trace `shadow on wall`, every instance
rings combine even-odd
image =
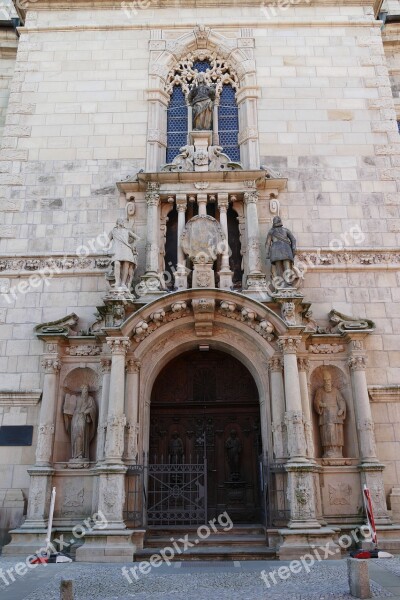
[[[0,489],[0,553],[3,546],[7,545],[11,541],[11,537],[9,531],[20,526],[23,522],[25,518],[27,506],[27,501],[21,489]]]

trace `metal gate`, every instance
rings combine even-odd
[[[261,501],[262,521],[266,527],[286,527],[290,517],[290,512],[287,497],[287,473],[284,464],[275,462],[270,463],[267,457],[259,456],[259,469]]]
[[[147,516],[148,524],[152,526],[168,525],[197,525],[206,523],[207,519],[207,464],[206,459],[202,462],[175,464],[150,464],[148,468]]]
[[[124,518],[128,526],[135,528],[146,526],[197,525],[207,523],[207,461],[205,457],[202,461],[175,464],[171,463],[132,465],[128,467],[126,486]]]

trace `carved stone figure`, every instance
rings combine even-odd
[[[288,229],[284,227],[280,217],[276,216],[273,220],[273,225],[268,233],[266,242],[267,252],[267,259],[269,259],[271,263],[271,268],[272,278],[282,277],[283,273],[293,270],[294,258],[296,251],[296,240],[292,233]]]
[[[112,243],[112,248],[115,279],[115,283],[113,287],[118,288],[122,288],[130,290],[133,280],[135,269],[138,261],[138,257],[135,243],[139,237],[131,230],[126,227],[123,219],[118,219],[115,227],[109,235],[109,238]]]
[[[89,446],[94,437],[96,432],[97,408],[95,401],[89,394],[89,389],[86,384],[81,386],[81,393],[78,397],[67,394],[65,400],[63,411],[66,431],[71,435],[72,461],[89,461]]]
[[[207,85],[206,79],[203,73],[198,74],[195,84],[191,90],[188,97],[190,103],[193,109],[193,129],[199,131],[212,129],[213,113],[213,109],[216,92],[214,87]]]
[[[173,434],[171,439],[169,443],[169,450],[170,460],[171,464],[180,464],[183,458],[184,450],[182,439],[180,438],[178,432],[175,431]]]
[[[316,392],[314,400],[314,407],[319,416],[319,425],[324,458],[340,458],[343,456],[344,436],[344,422],[346,418],[346,403],[342,395],[338,389],[332,385],[332,377],[330,371],[324,371],[323,376],[323,386],[319,388]]]
[[[230,437],[226,440],[225,444],[225,448],[227,453],[227,457],[230,470],[230,477],[231,481],[236,481],[240,479],[240,457],[242,450],[241,443],[237,436],[237,432],[233,429],[230,433]]]
[[[162,169],[163,171],[174,172],[178,171],[187,172],[192,172],[194,169],[194,159],[195,149],[193,145],[186,145],[181,147],[178,154],[171,163],[166,164]]]

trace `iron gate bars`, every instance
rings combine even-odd
[[[183,525],[198,525],[206,523],[207,519],[207,462],[205,458],[203,462],[175,464],[149,464],[148,469],[147,500],[147,521],[150,526]]]

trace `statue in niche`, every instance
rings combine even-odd
[[[296,251],[296,240],[291,231],[284,227],[280,216],[276,216],[273,220],[273,225],[268,233],[266,242],[267,256],[271,263],[271,271],[272,279],[282,278],[286,274],[293,272],[294,259]]]
[[[96,432],[97,408],[94,398],[89,395],[89,388],[86,384],[81,386],[81,394],[77,396],[67,394],[63,408],[64,422],[67,433],[70,435],[72,452],[72,462],[84,462],[89,460],[89,450],[90,444],[94,438]]]
[[[230,472],[230,481],[238,481],[240,478],[240,460],[242,449],[241,443],[237,435],[236,430],[232,429],[229,438],[226,440],[225,445]]]
[[[176,430],[172,435],[172,437],[169,443],[169,450],[170,460],[171,464],[175,464],[176,465],[182,463],[184,453],[184,449],[182,440],[179,436],[178,432]]]
[[[199,131],[212,130],[213,114],[214,102],[216,95],[216,91],[214,87],[207,84],[205,76],[203,73],[199,73],[197,77],[194,85],[189,93],[188,100],[193,109],[193,129]]]
[[[138,256],[135,243],[139,238],[134,232],[126,227],[123,219],[118,219],[114,228],[108,237],[112,243],[112,250],[113,256],[112,261],[114,268],[115,282],[113,286],[115,289],[122,288],[127,290],[131,290],[135,270],[138,260]]]
[[[340,391],[332,383],[332,377],[330,372],[325,370],[323,374],[323,386],[317,389],[314,400],[314,407],[319,417],[319,423],[321,442],[323,449],[323,458],[343,458],[344,434],[344,422],[346,418],[346,403]]]

